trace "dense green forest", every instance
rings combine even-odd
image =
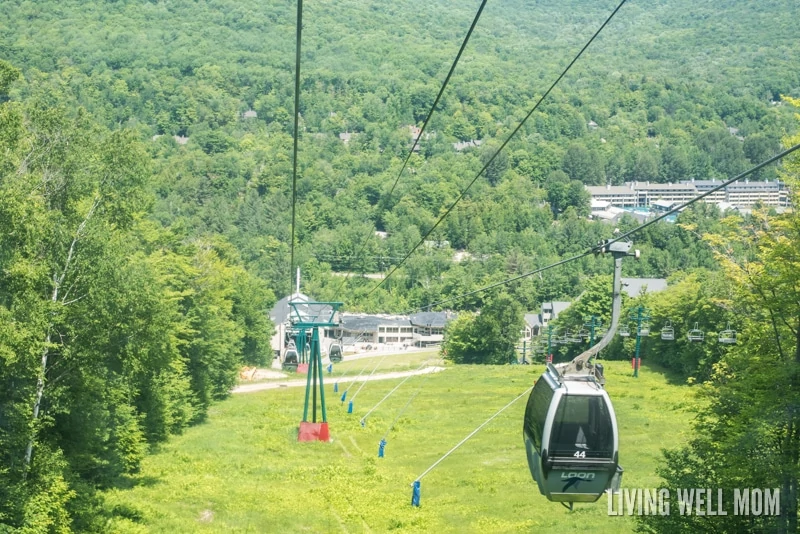
[[[265,362],[271,328],[265,311],[289,290],[295,3],[207,1],[34,2],[11,0],[0,7],[0,142],[0,525],[26,532],[103,531],[94,489],[120,483],[152,446],[202,418],[211,403],[227,395],[240,364]],[[799,125],[782,95],[800,97],[798,5],[791,1],[630,2],[619,14],[429,239],[381,288],[358,274],[388,271],[428,231],[615,6],[612,2],[510,0],[488,6],[416,153],[391,196],[389,192],[412,143],[409,125],[421,126],[478,3],[345,0],[306,5],[301,77],[296,259],[304,274],[303,291],[321,300],[343,300],[348,310],[399,312],[468,291],[582,251],[611,234],[611,226],[588,221],[588,200],[582,185],[728,177],[774,154]],[[635,237],[644,260],[626,263],[626,276],[670,276],[672,296],[653,304],[656,319],[706,320],[719,329],[735,315],[741,283],[731,283],[723,247],[703,236],[728,236],[736,226],[710,205],[682,212],[677,224],[657,224]],[[454,309],[503,308],[507,298],[529,311],[546,298],[575,298],[611,269],[607,259],[590,257],[507,286],[501,296],[478,294],[449,304]],[[666,367],[701,381],[721,376],[721,351],[678,345],[656,351]],[[757,178],[775,180],[786,170],[766,167]],[[458,152],[452,144],[473,139],[481,144]],[[753,250],[754,243],[738,243],[734,252]],[[622,231],[636,226],[626,218]]]
[[[608,229],[583,221],[588,208],[580,184],[620,183],[630,179],[660,181],[729,176],[777,151],[781,137],[797,128],[779,97],[800,91],[800,77],[792,65],[798,46],[791,20],[792,2],[703,4],[633,3],[626,6],[431,238],[450,247],[427,250],[411,259],[389,284],[365,297],[375,284],[355,276],[348,280],[348,307],[372,311],[399,311],[545,263],[597,241]],[[448,1],[418,7],[406,2],[385,6],[356,1],[312,4],[306,7],[301,77],[301,124],[298,190],[298,261],[307,273],[308,292],[321,299],[341,299],[342,284],[330,271],[375,272],[396,264],[457,195],[609,12],[612,3],[508,2],[488,7],[427,131],[391,199],[387,194],[411,145],[408,124],[421,125],[476,7]],[[239,250],[243,261],[280,296],[289,288],[290,184],[294,46],[294,4],[242,2],[138,2],[38,4],[7,2],[0,9],[12,23],[1,35],[5,58],[25,71],[26,83],[15,85],[11,97],[23,98],[39,89],[58,94],[68,107],[81,106],[109,128],[125,127],[137,132],[153,159],[154,219],[193,235],[221,234]],[[635,274],[666,276],[679,269],[714,266],[709,256],[679,229],[666,229],[668,245],[650,248],[647,236],[640,245],[647,259]],[[523,284],[511,293],[528,308],[544,297],[577,293],[581,275],[606,271],[608,266],[589,263],[546,276],[546,284]],[[452,142],[481,139],[481,147],[455,152]],[[467,250],[473,260],[454,265],[452,250]],[[373,229],[388,232],[385,239],[372,237]],[[339,139],[340,132],[353,134],[346,144]],[[175,142],[175,135],[189,138],[185,146]],[[480,301],[454,304],[470,308]],[[773,168],[762,175],[774,179]]]

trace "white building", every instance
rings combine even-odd
[[[658,200],[683,203],[697,196],[698,192],[695,186],[691,184],[681,183],[661,183],[639,182],[632,182],[631,186],[637,193],[637,206],[643,207],[650,206],[653,202]]]
[[[568,308],[571,303],[567,301],[551,301],[542,303],[539,313],[529,313],[524,315],[525,325],[523,336],[523,341],[529,341],[536,336],[542,335],[547,327],[550,321],[556,319],[558,315]]]
[[[628,182],[622,186],[584,186],[591,196],[593,217],[604,218],[600,213],[608,212],[610,208],[603,203],[620,208],[655,206],[660,211],[668,202],[674,205],[686,202],[721,185],[721,181],[715,179],[707,180],[696,180],[692,179],[674,183]],[[737,208],[748,208],[760,203],[766,206],[788,206],[790,196],[783,183],[776,181],[750,181],[746,179],[742,182],[735,182],[703,198],[703,202],[715,204],[727,203]]]
[[[622,186],[614,186],[610,185],[600,186],[584,186],[589,191],[592,200],[605,201],[617,207],[636,207],[638,204],[638,197],[636,192],[629,184]]]
[[[445,325],[455,316],[447,312],[421,312],[410,316],[394,315],[342,314],[340,326],[334,328],[326,329],[324,333],[327,339],[341,339],[343,344],[347,348],[371,350],[381,347],[426,347],[442,344]]]

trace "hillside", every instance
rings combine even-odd
[[[782,488],[780,516],[696,518],[608,518],[602,504],[568,514],[538,498],[522,462],[519,405],[424,481],[422,509],[410,510],[407,484],[445,450],[535,379],[535,368],[454,366],[430,379],[411,415],[401,418],[383,462],[372,454],[388,415],[377,415],[366,429],[333,408],[334,443],[298,447],[299,389],[230,397],[242,367],[264,367],[273,359],[271,308],[292,289],[296,266],[302,270],[302,292],[317,300],[344,301],[343,312],[389,313],[446,307],[460,318],[444,335],[477,361],[512,361],[523,314],[550,300],[572,300],[573,306],[554,325],[562,330],[556,362],[571,358],[588,317],[608,319],[609,256],[591,253],[597,242],[639,225],[630,213],[613,225],[590,220],[589,185],[727,179],[800,142],[797,113],[800,104],[800,3],[787,0],[748,1],[630,0],[501,152],[496,151],[616,5],[610,1],[509,0],[489,3],[416,152],[410,150],[479,3],[325,0],[305,5],[299,92],[294,91],[296,3],[219,0],[11,1],[0,2],[0,306],[0,530],[17,533],[216,530],[390,530],[569,530],[595,523],[605,530],[797,532],[800,483],[799,221],[797,211],[758,206],[735,214],[701,202],[632,236],[642,261],[624,261],[624,276],[668,279],[665,292],[625,299],[621,325],[650,313],[651,338],[617,337],[603,358],[624,361],[641,348],[647,365],[663,366],[673,384],[652,367],[633,381],[624,363],[609,362],[611,396],[619,406],[627,484],[691,488]],[[795,153],[747,178],[783,182],[791,204],[800,203],[800,161]],[[693,418],[698,402],[687,384],[700,383],[705,409]],[[375,402],[380,388],[368,387],[359,402]],[[299,140],[296,183],[293,179],[293,137]],[[663,325],[675,326],[673,340],[656,335]],[[294,96],[298,95],[300,123],[294,133]],[[703,343],[686,335],[690,329],[704,332]],[[721,334],[736,330],[736,344]]]
[[[400,381],[371,382],[358,397],[353,414],[347,414],[328,384],[328,411],[333,443],[296,443],[296,427],[302,413],[303,388],[237,395],[215,407],[207,424],[191,429],[146,460],[140,474],[130,478],[131,488],[106,492],[106,514],[117,532],[297,532],[301,531],[400,532],[515,532],[534,529],[538,532],[570,532],[585,528],[598,532],[632,532],[634,525],[632,517],[608,517],[606,497],[593,504],[577,505],[573,514],[540,496],[528,470],[521,433],[526,397],[510,408],[423,479],[420,509],[410,507],[411,482],[459,441],[534,382],[542,366],[453,366],[428,378],[418,377],[406,383],[360,426],[358,420]],[[686,439],[694,397],[690,387],[673,385],[659,370],[647,366],[639,379],[630,378],[628,363],[614,362],[607,365],[608,385],[620,426],[620,458],[625,471],[622,486],[657,488],[661,482],[654,472],[662,447],[675,447]],[[377,458],[378,443],[402,407],[419,387],[423,388],[387,438],[386,458]]]
[[[772,105],[782,94],[799,95],[800,79],[794,64],[800,52],[794,25],[798,8],[796,2],[648,2],[627,4],[433,237],[457,249],[506,259],[487,264],[451,265],[449,252],[415,258],[388,286],[365,299],[365,288],[373,284],[355,276],[350,283],[346,305],[372,311],[400,310],[435,300],[452,289],[491,279],[496,270],[519,271],[596,242],[607,230],[570,219],[589,210],[579,185],[632,180],[670,181],[731,176],[777,151],[779,139],[796,128],[786,107]],[[383,272],[398,261],[460,191],[612,9],[611,2],[506,2],[489,5],[430,125],[419,156],[413,156],[393,198],[386,197],[410,145],[409,124],[421,125],[477,6],[456,2],[384,4],[350,0],[309,4],[304,15],[298,227],[299,261],[317,298],[339,299],[340,283],[329,271]],[[156,170],[154,218],[188,235],[221,234],[236,245],[247,265],[279,295],[287,291],[294,58],[294,4],[243,2],[68,2],[3,2],[0,13],[10,23],[0,37],[2,56],[23,70],[28,83],[17,87],[11,97],[48,93],[46,98],[84,106],[105,125],[132,127],[149,143]],[[694,238],[677,234],[683,245],[648,254],[638,276],[664,276],[675,270],[714,265],[702,252],[682,253]],[[548,275],[549,295],[528,284],[514,295],[532,307],[540,298],[578,294],[580,275],[606,271],[589,260],[578,272]],[[453,142],[483,140],[481,148],[456,152]],[[387,239],[368,239],[373,229],[389,232]],[[553,226],[553,218],[565,218],[566,228]],[[353,134],[347,144],[338,139],[341,133]],[[774,179],[774,170],[766,169],[760,175]],[[642,249],[648,252],[649,238],[642,236]],[[185,145],[175,143],[173,136],[189,139]],[[740,141],[727,132],[737,128]]]

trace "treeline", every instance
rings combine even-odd
[[[20,72],[0,60],[0,224],[0,525],[4,532],[56,532],[102,530],[102,519],[95,515],[94,490],[118,483],[122,476],[135,473],[148,448],[204,418],[211,403],[227,396],[243,363],[262,364],[271,359],[270,338],[273,328],[266,313],[275,298],[265,284],[247,272],[237,250],[218,235],[198,236],[163,227],[148,217],[154,201],[149,186],[153,168],[146,148],[129,129],[107,130],[81,108],[65,108],[50,87],[23,101],[7,100],[7,89]]]
[[[667,487],[707,487],[723,489],[728,516],[704,517],[693,516],[640,517],[640,525],[645,532],[797,532],[800,470],[800,436],[797,431],[800,420],[800,312],[798,305],[798,249],[800,238],[797,213],[771,215],[761,212],[743,221],[733,221],[722,232],[706,237],[723,267],[724,277],[687,277],[654,309],[664,311],[684,309],[683,322],[699,321],[700,328],[708,328],[706,342],[697,348],[682,347],[677,353],[669,354],[663,345],[653,346],[650,357],[680,371],[704,379],[694,432],[687,445],[667,452],[659,472]],[[779,514],[757,516],[752,507],[749,515],[735,514],[731,497],[736,488],[767,488],[779,495]],[[795,155],[787,166],[786,178],[794,191],[793,202],[797,206],[800,169],[800,161]],[[716,337],[728,320],[737,333],[737,343],[723,351]],[[800,143],[800,137],[796,136],[787,142]]]

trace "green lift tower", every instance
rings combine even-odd
[[[305,332],[311,331],[310,350],[308,357],[307,383],[305,395],[303,418],[298,430],[298,441],[330,441],[330,436],[326,411],[320,338],[319,333],[320,328],[336,328],[339,324],[339,308],[343,306],[341,302],[290,302],[291,311],[290,318],[293,329],[304,333],[302,343],[305,343]],[[317,400],[319,391],[320,419],[318,422]],[[311,421],[309,421],[309,404],[311,404]]]

